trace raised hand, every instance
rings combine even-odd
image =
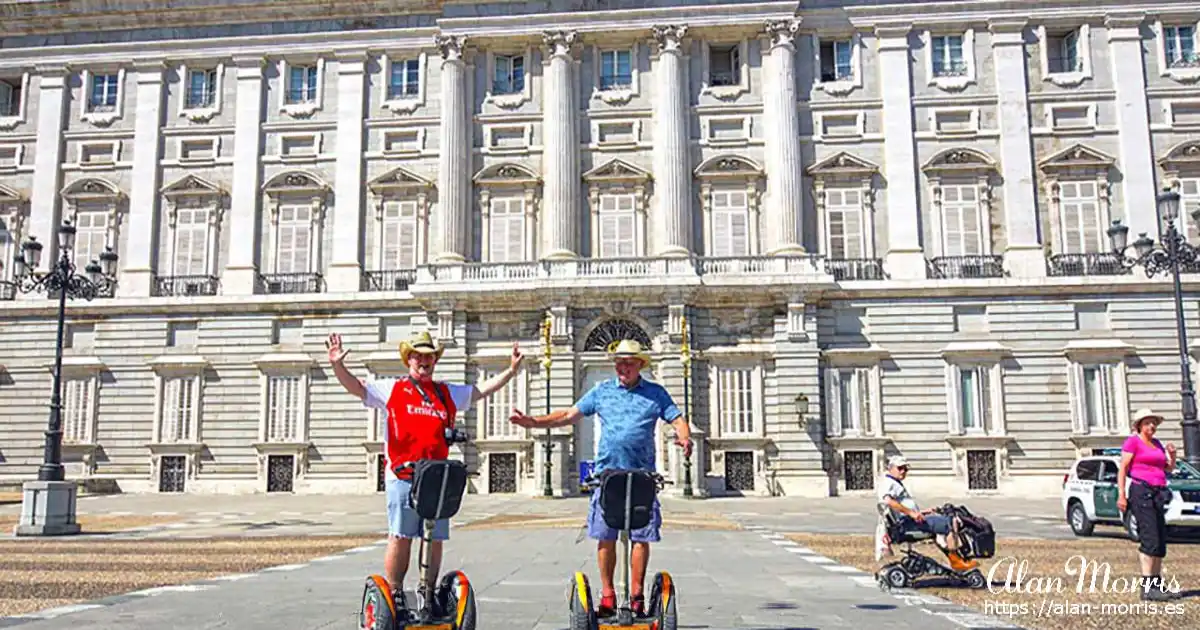
[[[536,427],[536,422],[534,418],[524,414],[520,410],[513,408],[509,419],[511,423],[524,428],[532,428]]]
[[[524,357],[519,348],[519,343],[514,341],[510,363],[510,367],[515,371],[520,368]]]
[[[1165,446],[1166,452],[1171,455],[1175,455],[1176,451],[1176,446],[1172,443],[1167,443]]]
[[[341,364],[350,351],[342,347],[342,341],[340,335],[336,333],[331,333],[328,337],[325,343],[327,348],[329,361],[334,365]]]

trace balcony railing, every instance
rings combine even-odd
[[[205,275],[196,275],[194,276],[163,276],[155,278],[154,289],[154,295],[159,297],[174,296],[212,296],[217,294],[219,286],[219,281],[216,277]]]
[[[704,258],[685,257],[657,258],[548,260],[522,262],[425,265],[418,267],[415,287],[453,283],[518,282],[540,280],[556,280],[579,281],[612,279],[684,281],[704,276],[717,280],[726,279],[740,280],[766,276],[785,276],[791,278],[810,277],[817,281],[822,273],[816,256],[747,256],[743,257]]]
[[[964,62],[955,63],[940,65],[935,64],[933,68],[933,73],[934,77],[964,77],[968,75],[968,67]]]
[[[6,301],[15,300],[17,290],[16,283],[4,281],[0,283],[0,301]]]
[[[415,283],[417,273],[415,269],[401,269],[399,270],[381,270],[364,272],[363,277],[364,291],[408,291],[411,284]]]
[[[965,256],[948,256],[936,257],[928,261],[929,265],[930,275],[935,278],[977,279],[982,278],[1000,278],[1005,275],[1001,255],[967,255]]]
[[[1083,254],[1059,254],[1048,257],[1048,276],[1103,276],[1126,275],[1130,273],[1129,269],[1123,265],[1119,257],[1111,253],[1087,253]]]
[[[1166,64],[1169,69],[1185,69],[1200,68],[1200,54],[1191,53],[1193,54],[1181,54],[1180,56],[1167,60]]]
[[[321,274],[311,273],[272,273],[272,274],[259,274],[257,291],[261,293],[272,294],[318,293],[322,291],[323,285],[323,278]]]
[[[885,276],[881,259],[873,258],[869,259],[824,259],[824,272],[831,274],[836,281],[884,280]]]

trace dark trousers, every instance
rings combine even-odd
[[[1166,507],[1171,499],[1171,491],[1165,487],[1153,486],[1133,479],[1130,484],[1127,508],[1136,519],[1139,542],[1139,551],[1147,556],[1162,558],[1166,556],[1166,528],[1165,515]]]

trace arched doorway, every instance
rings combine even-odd
[[[646,349],[651,348],[651,342],[648,334],[637,323],[627,319],[618,318],[607,320],[599,325],[588,335],[583,348],[584,352],[593,351],[606,351],[610,344],[625,339],[631,339],[637,341]]]

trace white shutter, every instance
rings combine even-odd
[[[104,252],[107,242],[107,210],[88,210],[80,209],[76,215],[75,227],[77,229],[73,255],[74,254],[76,265],[82,268],[94,260],[99,260],[100,254]]]
[[[203,209],[191,208],[182,208],[177,211],[176,222],[174,268],[172,275],[177,276],[197,276],[206,274],[207,226],[207,211]]]
[[[869,434],[871,430],[872,397],[871,399],[870,377],[871,369],[863,367],[854,370],[855,390],[858,417],[857,428],[862,434]]]
[[[942,186],[942,214],[943,248],[941,255],[946,256],[960,256],[966,254],[964,227],[964,210],[960,194],[960,186]]]
[[[412,269],[416,268],[417,248],[416,201],[390,201],[385,207],[382,229],[382,270]]]
[[[484,438],[501,439],[518,439],[524,437],[522,429],[510,423],[508,419],[513,408],[526,409],[527,382],[525,378],[515,377],[505,387],[483,401],[481,413],[484,420],[483,432]],[[499,370],[481,370],[479,374],[480,383],[496,376]]]
[[[189,441],[195,419],[195,377],[189,376],[168,379],[164,383],[162,424],[161,431],[161,442],[168,443]]]
[[[828,256],[832,259],[853,259],[865,257],[863,242],[863,225],[860,192],[855,189],[826,189],[826,225]]]
[[[493,199],[491,203],[491,210],[489,244],[491,262],[511,262],[524,260],[524,216],[523,200],[514,198],[509,199]]]
[[[309,206],[285,206],[280,209],[278,232],[278,249],[276,265],[276,273],[309,273],[310,237],[311,227]]]
[[[718,377],[717,388],[719,393],[720,417],[722,435],[752,435],[755,431],[755,407],[753,379],[754,368],[721,368],[717,370]]]
[[[1095,182],[1083,182],[1079,184],[1080,197],[1079,210],[1081,225],[1081,236],[1084,248],[1083,252],[1091,253],[1104,251],[1102,242],[1103,228],[1099,214],[1099,206],[1097,192],[1097,186]]]
[[[634,237],[634,199],[632,194],[618,193],[608,193],[601,196],[598,221],[599,258],[630,257],[635,256]]]
[[[525,259],[524,218],[521,207],[516,203],[510,201],[510,208],[516,205],[516,212],[511,213],[507,219],[507,245],[510,261],[520,261]]]
[[[1072,429],[1074,434],[1084,434],[1088,432],[1088,428],[1084,411],[1087,403],[1085,399],[1086,391],[1083,382],[1083,369],[1079,364],[1071,363],[1068,368],[1068,378],[1069,398],[1072,422]]]
[[[63,435],[63,442],[71,444],[87,443],[89,438],[87,429],[91,408],[91,378],[76,378],[63,381],[63,411],[62,415]]]
[[[269,381],[268,422],[267,433],[268,441],[279,442],[286,442],[295,441],[298,437],[300,404],[300,390],[301,376],[272,376]]]
[[[1193,242],[1200,239],[1200,225],[1191,214],[1200,208],[1200,179],[1195,178],[1181,180],[1179,192],[1181,196],[1180,205],[1180,229],[1188,241]]]
[[[992,407],[993,400],[991,394],[991,386],[990,369],[985,366],[980,366],[975,370],[977,375],[976,381],[977,385],[977,403],[979,422],[978,430],[985,432],[991,432],[994,428],[992,425],[994,415]]]
[[[831,368],[826,370],[827,378],[826,388],[827,392],[827,426],[830,436],[839,436],[843,435],[844,420],[842,410],[842,400],[841,373],[839,369]]]

